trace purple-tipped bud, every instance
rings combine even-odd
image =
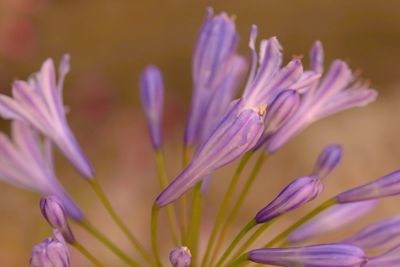
[[[189,267],[191,263],[191,259],[192,257],[190,251],[187,247],[178,247],[176,248],[170,252],[169,258],[171,263],[173,267]]]
[[[361,217],[368,213],[376,207],[377,201],[372,199],[371,201],[355,202],[357,203],[339,204],[335,205],[329,208],[308,222],[304,224],[298,228],[289,235],[287,239],[290,243],[297,243],[304,242],[313,238],[318,237],[343,227],[352,223],[356,221]]]
[[[161,130],[164,96],[164,85],[162,75],[160,70],[155,66],[151,65],[146,67],[142,74],[140,78],[140,92],[141,100],[146,117],[151,139],[152,144],[155,149],[158,149],[162,144],[162,128]]]
[[[253,250],[247,253],[249,260],[257,263],[274,265],[279,266],[291,266],[314,267],[359,267],[364,266],[367,261],[364,251],[360,248],[356,246],[348,244],[336,243],[338,244],[325,244],[301,247],[283,248],[266,248]]]
[[[255,146],[264,130],[263,117],[265,115],[262,110],[257,111],[249,109],[242,110],[240,101],[232,107],[230,111],[219,124],[216,129],[197,151],[189,165],[180,173],[156,199],[156,204],[160,207],[167,205],[177,199],[201,180],[217,169],[239,158]]]
[[[341,160],[342,156],[342,148],[341,146],[336,144],[332,144],[325,147],[319,156],[315,167],[313,171],[313,174],[323,178],[327,176],[337,167]]]
[[[391,241],[395,240],[396,238],[400,237],[400,216],[389,218],[369,225],[345,241],[361,247],[365,249],[379,248],[381,246],[387,245]]]
[[[34,246],[32,250],[32,254],[30,260],[30,267],[70,267],[70,253],[68,247],[62,238],[62,236],[55,233],[53,236]]]
[[[299,207],[307,203],[317,197],[323,190],[323,186],[322,182],[320,178],[316,176],[304,176],[296,179],[284,188],[274,200],[256,214],[255,220],[259,223],[263,223],[283,214]]]
[[[364,266],[369,267],[383,267],[381,266],[390,267],[395,267],[400,266],[400,246],[399,244],[380,255],[373,257],[368,258],[368,263]]]
[[[265,120],[266,134],[274,132],[282,126],[293,114],[299,106],[300,102],[300,96],[296,91],[292,90],[285,90],[277,95],[267,110]]]
[[[75,242],[75,239],[71,230],[68,223],[67,216],[64,208],[62,204],[57,197],[53,196],[49,196],[41,199],[40,204],[40,209],[44,217],[53,229],[59,230],[63,235],[66,241],[71,244]]]
[[[373,181],[364,185],[351,189],[340,194],[336,196],[337,203],[345,203],[361,201],[386,197],[400,194],[400,170],[397,170]]]

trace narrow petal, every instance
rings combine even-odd
[[[337,167],[341,160],[342,156],[342,148],[341,146],[336,144],[332,144],[325,147],[318,157],[316,165],[314,169],[313,174],[317,175],[322,178],[326,177],[328,175]]]

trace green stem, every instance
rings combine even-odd
[[[203,200],[201,196],[201,190],[202,184],[200,181],[195,187],[193,192],[193,196],[190,210],[191,214],[189,224],[188,226],[187,243],[191,251],[192,257],[192,265],[194,266],[196,265],[198,244],[200,228],[202,211],[203,207]]]
[[[249,151],[242,157],[236,170],[231,180],[220,207],[218,211],[212,231],[207,245],[207,248],[202,261],[201,266],[205,267],[208,261],[212,247],[213,247],[215,239],[222,223],[232,197],[242,172],[246,165],[249,160],[254,153],[253,151]]]
[[[103,264],[92,254],[81,244],[79,242],[75,241],[72,245],[74,247],[83,255],[91,262],[96,266],[99,267],[105,267],[105,265]]]
[[[244,253],[244,251],[250,247],[257,239],[260,235],[266,231],[276,220],[278,218],[276,218],[274,219],[262,224],[250,237],[237,251],[232,258],[236,260],[240,255]]]
[[[239,267],[247,263],[248,263],[248,259],[247,254],[243,254],[243,255],[239,257],[233,262],[228,264],[227,267]]]
[[[323,211],[335,204],[336,204],[336,202],[335,198],[333,198],[327,200],[304,216],[300,219],[287,228],[286,230],[282,232],[272,240],[263,246],[264,247],[266,248],[271,247],[277,244],[277,243],[285,241],[285,240],[289,235],[291,233],[299,227]]]
[[[223,254],[219,261],[217,262],[216,266],[218,267],[222,266],[223,263],[227,258],[236,246],[247,233],[257,225],[257,223],[255,219],[252,219],[237,235],[235,238]]]
[[[166,174],[165,161],[163,153],[161,149],[157,149],[155,152],[157,170],[160,182],[160,186],[162,190],[166,188],[168,184],[167,176]],[[174,245],[178,247],[178,236],[177,232],[178,226],[176,221],[175,210],[173,206],[169,205],[170,206],[166,207],[167,211],[167,216],[170,229]]]
[[[181,238],[181,242],[184,246],[187,242],[186,229],[186,224],[187,224],[186,220],[187,216],[187,198],[185,193],[181,198],[180,203],[180,224]],[[190,147],[185,144],[184,143],[182,154],[182,168],[185,168],[188,164],[190,160]]]
[[[159,207],[154,204],[152,208],[151,219],[151,244],[153,253],[156,260],[156,266],[160,267],[162,266],[159,255],[158,244],[158,221]]]
[[[116,255],[122,260],[130,266],[135,267],[139,267],[140,265],[128,256],[113,243],[107,238],[98,230],[94,227],[87,221],[83,220],[78,222],[80,226],[84,228],[87,231],[99,241],[105,245],[108,248]]]
[[[152,265],[153,263],[152,259],[151,259],[144,248],[139,242],[133,235],[128,228],[123,222],[121,218],[116,213],[101,187],[98,182],[94,179],[90,180],[90,184],[98,197],[114,221],[135,247],[140,254],[141,254],[148,264]]]
[[[227,218],[224,223],[221,231],[211,259],[211,265],[215,260],[225,238],[227,232],[229,228],[232,224],[236,218],[239,211],[254,181],[262,166],[267,159],[267,155],[265,153],[261,153],[253,169],[248,179],[247,179],[243,188],[239,195],[239,197]]]

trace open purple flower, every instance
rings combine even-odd
[[[258,263],[280,266],[291,266],[314,267],[359,267],[364,266],[367,261],[364,251],[360,248],[356,246],[344,243],[338,243],[336,244],[325,244],[301,247],[279,248],[265,248],[252,250],[247,254],[249,260]]]
[[[67,211],[75,220],[79,220],[83,218],[83,214],[79,208],[65,191],[58,181],[54,172],[51,151],[51,146],[48,140],[41,141],[36,131],[24,123],[19,121],[13,121],[11,132],[12,139],[0,132],[0,179],[15,186],[33,191],[38,192],[44,195],[55,195],[61,200]]]
[[[66,110],[63,103],[63,85],[64,79],[69,70],[69,55],[65,55],[61,61],[59,69],[59,77],[57,82],[54,65],[52,59],[47,59],[43,64],[39,72],[34,74],[26,81],[19,80],[14,82],[12,90],[12,97],[4,95],[0,95],[0,115],[7,119],[19,120],[30,125],[53,141],[78,171],[84,176],[88,178],[92,178],[94,174],[93,169],[86,158],[67,123],[66,116]]]
[[[158,150],[162,144],[162,117],[163,113],[164,91],[164,84],[161,72],[156,66],[151,65],[146,67],[141,76],[140,83],[140,92],[141,100],[147,119],[148,126],[153,147]]]
[[[320,82],[316,81],[313,87],[305,92],[302,98],[300,107],[287,123],[270,139],[266,146],[267,151],[271,153],[276,151],[291,139],[315,121],[330,115],[353,107],[364,106],[375,100],[377,93],[375,90],[369,88],[368,84],[362,81],[358,81],[344,61],[339,60],[335,60],[325,76]],[[323,50],[320,42],[316,42],[311,51],[311,63],[312,71],[322,74],[323,66]]]
[[[271,220],[274,218],[299,207],[307,203],[317,197],[321,193],[323,189],[323,185],[321,179],[316,176],[305,176],[296,179],[284,188],[271,202],[257,213],[255,219],[259,223],[263,223]]]
[[[331,207],[298,228],[289,235],[287,239],[290,243],[295,243],[304,242],[316,237],[322,236],[328,233],[341,228],[357,221],[363,216],[372,211],[376,206],[377,202],[375,199],[370,201],[366,201],[353,203],[343,204],[338,204]]]

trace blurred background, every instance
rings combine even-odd
[[[194,1],[174,0],[157,1],[119,0],[0,0],[0,93],[9,94],[13,79],[24,79],[37,70],[47,57],[59,60],[64,53],[70,53],[72,68],[65,85],[65,102],[70,108],[69,121],[83,148],[96,170],[97,177],[114,205],[131,228],[148,247],[149,215],[152,202],[159,191],[154,168],[153,156],[138,96],[138,77],[144,66],[150,63],[158,65],[163,71],[167,90],[164,125],[168,174],[172,180],[180,169],[183,129],[191,97],[191,55],[207,6],[213,6],[216,12],[225,11],[236,16],[241,39],[240,52],[248,54],[247,43],[251,24],[258,24],[260,37],[277,36],[283,45],[286,61],[293,55],[305,55],[304,63],[308,63],[307,52],[315,39],[323,41],[327,62],[335,58],[346,59],[354,70],[362,70],[362,75],[370,80],[380,95],[378,101],[365,108],[347,111],[326,119],[313,125],[287,145],[266,163],[235,226],[239,229],[290,180],[309,173],[320,150],[327,144],[338,143],[344,146],[344,159],[337,171],[327,180],[327,188],[320,200],[284,217],[286,222],[272,229],[272,233],[328,197],[343,190],[387,173],[399,167],[400,151],[399,133],[400,91],[400,2],[396,0],[373,1],[369,0],[337,1],[301,0]],[[27,266],[32,246],[50,235],[49,227],[41,216],[38,207],[39,195],[0,183],[0,267]],[[56,154],[59,178],[95,225],[102,229],[128,253],[137,258],[131,246],[110,220],[88,186],[74,171],[61,155]],[[207,195],[203,232],[205,241],[226,184],[234,169],[233,164],[218,172]],[[327,236],[325,240],[338,241],[347,233],[352,233],[374,219],[387,217],[398,212],[398,199],[392,198],[380,203],[379,209],[356,225],[339,234]],[[121,262],[80,229],[74,226],[77,237],[111,266],[124,266]],[[73,266],[90,266],[86,259],[72,249]],[[164,259],[171,245],[168,241],[162,245]],[[1,121],[1,128],[8,132],[8,122]],[[161,226],[166,220],[161,216]]]

